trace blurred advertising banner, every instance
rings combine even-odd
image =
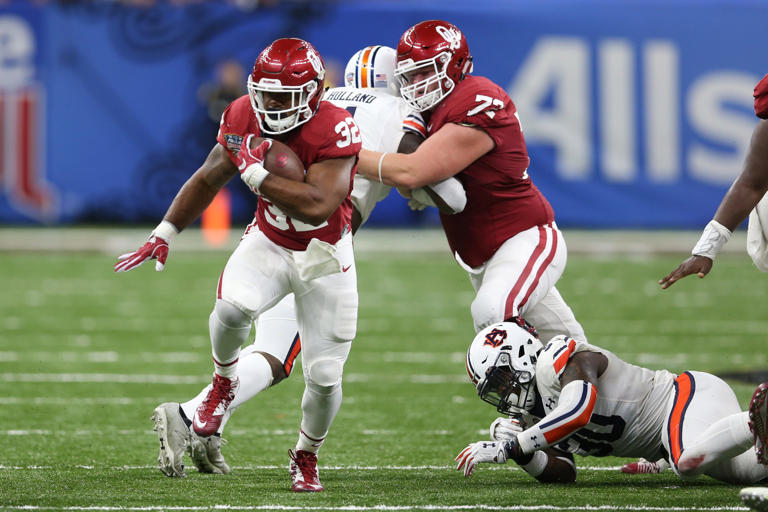
[[[531,158],[530,176],[552,203],[561,227],[632,228],[699,228],[707,222],[740,168],[756,119],[752,111],[752,88],[768,70],[767,3],[760,1],[534,1],[315,2],[271,1],[247,10],[228,2],[192,2],[184,6],[158,0],[152,7],[132,7],[116,2],[31,3],[18,1],[0,3],[0,222],[22,224],[157,222],[183,182],[198,168],[215,142],[217,117],[233,92],[225,86],[232,77],[242,86],[255,56],[274,38],[292,36],[309,39],[324,56],[332,84],[339,85],[347,58],[369,43],[395,46],[403,31],[420,20],[438,18],[453,22],[465,32],[474,58],[474,73],[488,77],[506,88],[518,107]],[[393,193],[372,213],[371,226],[434,225],[439,222],[434,211],[411,212],[400,197]],[[235,180],[229,185],[233,224],[250,221],[255,202],[249,192]]]

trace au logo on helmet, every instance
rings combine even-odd
[[[449,43],[451,50],[455,50],[459,48],[461,44],[461,40],[462,36],[461,32],[455,28],[438,25],[434,28],[440,36],[447,42]]]
[[[507,337],[507,331],[500,329],[494,329],[486,335],[484,345],[488,345],[494,348],[499,347],[504,341]]]

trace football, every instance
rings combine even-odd
[[[272,174],[294,181],[304,181],[305,177],[305,171],[303,163],[291,148],[282,142],[272,139],[272,146],[268,151],[263,166]],[[258,137],[253,137],[251,141],[250,147],[254,148],[263,142],[264,138]]]

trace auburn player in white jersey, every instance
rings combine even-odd
[[[651,460],[665,458],[680,477],[688,479],[704,474],[728,483],[754,483],[768,477],[768,468],[758,463],[748,411],[742,412],[733,390],[720,378],[705,372],[689,371],[676,375],[664,370],[654,371],[627,363],[605,349],[562,335],[554,337],[543,347],[532,327],[523,321],[495,323],[478,333],[467,351],[466,369],[480,397],[511,418],[492,423],[492,440],[472,443],[456,457],[458,468],[468,477],[479,463],[514,461],[540,482],[573,482],[577,476],[572,454],[599,456],[641,457]]]
[[[258,394],[288,377],[302,348],[302,340],[299,335],[293,294],[289,294],[275,306],[261,314],[255,321],[255,338],[252,344],[242,350],[238,364],[239,386],[215,433],[207,438],[194,433],[191,421],[196,410],[207,396],[211,386],[203,388],[195,398],[183,403],[169,402],[158,405],[152,417],[160,443],[158,467],[167,476],[186,476],[182,459],[186,450],[198,470],[205,473],[225,474],[231,471],[221,452],[221,435],[229,418],[238,407]],[[352,115],[360,129],[363,146],[375,149],[405,152],[412,151],[423,138],[424,128],[419,115],[411,116],[404,102],[398,97],[393,74],[395,63],[395,49],[382,46],[371,46],[358,51],[348,62],[345,72],[345,87],[327,90],[322,100],[344,109]],[[386,197],[391,188],[356,175],[352,192],[352,234],[367,220],[376,203]],[[456,179],[434,185],[433,189],[421,191],[420,197],[424,203],[440,207],[443,212],[460,211],[467,200],[462,187]]]
[[[416,151],[408,155],[361,150],[358,172],[372,179],[394,186],[411,189],[451,177],[457,178],[466,189],[467,203],[463,211],[454,215],[441,215],[441,221],[450,247],[459,265],[467,271],[476,294],[471,306],[475,330],[511,317],[523,316],[545,334],[550,336],[565,332],[578,339],[585,340],[583,329],[554,286],[565,268],[567,251],[564,239],[554,221],[554,213],[547,200],[532,182],[528,173],[529,159],[515,106],[503,88],[483,77],[470,75],[472,60],[466,38],[457,27],[444,21],[432,20],[419,23],[406,31],[398,43],[396,73],[401,83],[401,94],[411,107],[421,112],[427,124],[427,138]]]

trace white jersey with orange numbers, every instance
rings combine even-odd
[[[323,101],[329,101],[338,107],[346,109],[353,117],[361,132],[363,148],[374,151],[391,153],[396,152],[403,134],[407,132],[413,132],[425,137],[426,131],[424,121],[418,113],[411,113],[404,100],[389,93],[384,89],[339,87],[327,90],[323,97]],[[356,174],[352,194],[352,202],[361,215],[363,223],[367,220],[376,203],[385,198],[391,189],[391,187]]]
[[[601,353],[608,358],[608,365],[604,373],[598,378],[596,403],[589,424],[554,446],[564,451],[581,455],[602,456],[643,457],[655,461],[663,455],[661,435],[671,400],[675,375],[665,370],[654,371],[627,363],[607,350],[563,336],[555,336],[539,355],[536,365],[536,386],[546,413],[551,412],[557,405],[561,390],[560,379],[568,362],[575,353],[586,351]]]

